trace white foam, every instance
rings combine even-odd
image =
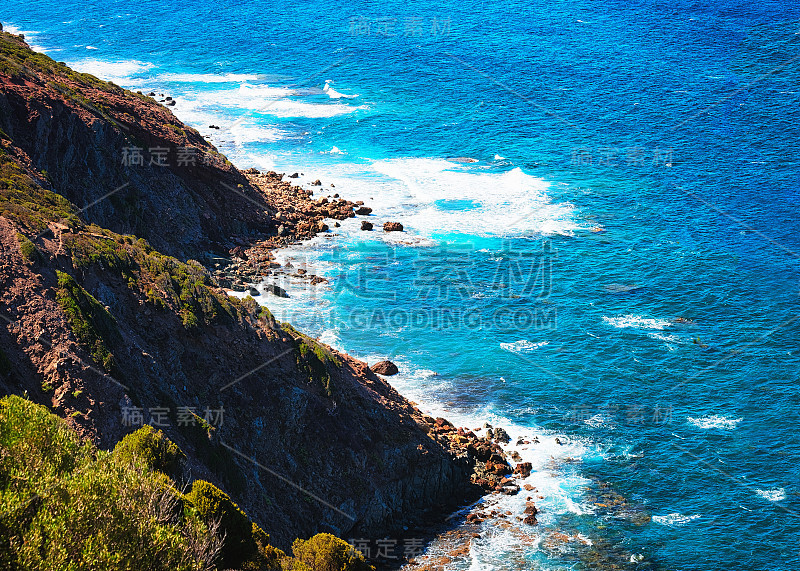
[[[659,524],[672,527],[682,526],[692,521],[701,517],[700,515],[683,515],[679,513],[673,513],[666,515],[652,515],[652,521]]]
[[[3,22],[3,31],[16,35],[23,35],[27,44],[28,44],[32,51],[43,53],[50,51],[61,51],[59,50],[48,50],[43,47],[36,44],[32,41],[36,34],[36,32],[23,30],[13,25]]]
[[[251,142],[274,142],[283,139],[288,133],[274,126],[262,125],[251,125],[240,123],[236,123],[229,128],[227,132],[234,137],[235,142],[239,144]]]
[[[761,497],[769,501],[774,502],[785,500],[787,496],[786,493],[785,488],[778,488],[774,489],[756,489],[756,493]]]
[[[613,428],[612,419],[601,413],[598,413],[589,418],[582,421],[592,428],[598,428],[604,426]]]
[[[549,183],[525,173],[519,168],[507,171],[489,170],[486,165],[457,163],[443,159],[419,158],[377,160],[368,165],[352,164],[333,165],[325,178],[335,183],[337,188],[347,188],[351,195],[364,197],[376,216],[380,216],[378,222],[397,221],[404,225],[407,233],[380,233],[381,238],[392,241],[407,240],[412,233],[430,238],[438,234],[462,233],[483,236],[504,237],[550,235],[554,234],[569,235],[578,227],[574,219],[574,206],[565,202],[555,204],[548,195]]]
[[[358,95],[348,95],[338,92],[334,88],[330,87],[330,80],[327,80],[324,87],[323,92],[327,94],[329,98],[333,99],[337,99],[344,98],[350,99],[358,97]]]
[[[119,84],[123,84],[132,85],[131,76],[143,73],[153,67],[151,63],[135,60],[107,61],[94,58],[87,58],[78,61],[68,62],[69,66],[78,71],[91,74],[105,81],[112,81]]]
[[[283,118],[305,117],[310,118],[326,118],[353,113],[357,110],[367,108],[363,106],[353,106],[341,103],[315,103],[297,100],[298,93],[290,88],[242,83],[236,87],[190,92],[180,99],[193,107],[200,107],[217,110],[227,108],[238,113],[243,110],[263,115],[270,115]]]
[[[716,415],[709,415],[697,418],[691,417],[687,417],[688,422],[702,429],[722,429],[731,430],[736,428],[743,418],[738,418],[736,419],[724,416]]]
[[[655,329],[662,330],[670,326],[671,322],[665,319],[659,319],[644,317],[639,315],[627,314],[627,315],[615,317],[608,317],[604,316],[603,320],[610,325],[617,328]]]
[[[548,345],[549,341],[536,342],[536,343],[526,340],[520,340],[512,343],[500,343],[500,347],[505,350],[516,353],[527,353],[532,352],[540,348]]]
[[[154,78],[159,81],[189,83],[241,83],[258,80],[260,76],[252,74],[222,73],[224,74],[202,73],[163,73]]]
[[[658,340],[663,341],[668,344],[680,344],[684,342],[682,338],[676,335],[664,334],[652,332],[647,335],[651,338]]]
[[[284,118],[328,118],[352,113],[358,110],[368,109],[368,106],[352,106],[344,104],[316,104],[292,100],[279,100],[274,103],[259,109],[258,112]]]

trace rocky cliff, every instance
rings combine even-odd
[[[276,321],[252,300],[229,298],[204,266],[192,259],[277,235],[277,206],[198,134],[151,98],[77,72],[29,49],[21,37],[0,32],[0,388],[5,393],[24,393],[66,418],[83,436],[108,449],[144,421],[162,428],[191,458],[185,480],[203,478],[221,485],[281,546],[319,531],[331,531],[343,537],[377,538],[395,531],[426,512],[475,492],[469,481],[477,457],[455,442],[468,440],[422,414],[363,363],[335,351]],[[283,227],[300,234],[324,229],[317,220],[332,214],[350,215],[349,205],[320,205],[320,214],[305,194],[308,217]],[[492,454],[491,445],[483,445],[484,455]]]

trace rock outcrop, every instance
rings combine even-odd
[[[392,362],[388,360],[378,362],[371,367],[372,371],[378,374],[386,376],[391,376],[397,374],[399,371],[397,366]]]

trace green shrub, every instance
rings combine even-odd
[[[292,547],[294,555],[294,560],[285,565],[285,569],[293,571],[375,571],[373,567],[366,562],[362,554],[345,541],[327,533],[319,533],[308,540],[296,539]]]
[[[0,399],[0,568],[65,571],[77,569],[100,569],[112,571],[143,569],[158,571],[212,569],[220,546],[219,538],[198,516],[179,509],[181,498],[166,475],[120,461],[115,454],[95,449],[91,444],[82,442],[75,431],[45,408],[15,396]]]
[[[181,477],[183,467],[186,457],[179,447],[166,437],[162,431],[155,429],[149,425],[145,425],[134,432],[125,436],[114,448],[114,455],[121,460],[133,465],[138,461],[143,462],[148,469],[159,471],[177,480]]]
[[[144,240],[122,235],[91,225],[86,228],[91,234],[82,233],[65,237],[64,242],[70,253],[75,267],[85,269],[95,265],[118,274],[126,280],[132,289],[138,289],[148,302],[161,310],[170,309],[177,313],[186,329],[193,329],[202,325],[216,323],[224,319],[238,320],[241,316],[237,306],[238,301],[215,291],[209,275],[200,263],[191,259],[185,263],[156,251]]]
[[[252,523],[243,511],[231,500],[229,496],[214,485],[204,480],[197,480],[193,483],[191,492],[185,498],[192,504],[204,521],[208,523],[219,521],[220,531],[224,533],[224,537],[220,563],[223,568],[238,567],[258,554],[256,540],[253,536],[253,527]]]
[[[94,360],[104,368],[106,372],[119,374],[116,367],[113,355],[107,346],[111,342],[118,342],[121,337],[114,318],[99,302],[78,284],[70,275],[56,270],[58,281],[56,293],[56,300],[64,311],[72,329],[80,343],[90,351]]]
[[[19,233],[17,235],[20,247],[20,251],[24,259],[29,262],[34,262],[39,260],[40,254],[34,243],[23,234]]]

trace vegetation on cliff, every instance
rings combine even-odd
[[[119,334],[113,316],[90,294],[79,285],[70,275],[60,271],[56,271],[58,282],[56,293],[56,300],[62,308],[76,337],[90,352],[95,362],[102,366],[107,372],[114,373],[116,368],[113,355],[108,347],[110,342],[119,338]]]
[[[269,545],[269,536],[213,484],[198,479],[184,495],[166,472],[175,474],[184,454],[160,432],[147,425],[122,440],[112,452],[102,451],[83,441],[66,423],[43,407],[18,396],[8,396],[0,400],[0,567],[7,569],[29,569],[54,570],[78,568],[116,570],[149,569],[153,570],[244,569],[307,571],[368,571],[372,569],[358,552],[342,540],[325,534],[294,542],[294,558]]]
[[[167,475],[148,469],[143,461],[130,463],[82,441],[65,422],[42,407],[16,396],[0,399],[0,561],[0,567],[7,569],[69,569],[73,568],[123,570],[133,569],[176,570],[213,569],[221,541],[214,531],[191,509],[181,509],[180,495]]]

